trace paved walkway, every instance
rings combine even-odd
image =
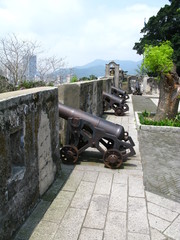
[[[72,171],[64,186],[62,178],[57,179],[54,186],[48,191],[50,196],[57,192],[59,192],[51,204],[50,199],[44,197],[35,210],[20,230],[15,240],[23,240],[27,239],[36,240],[95,240],[157,240],[173,239],[176,240],[180,239],[180,204],[151,193],[144,190],[141,157],[139,151],[139,147],[132,103],[130,98],[129,102],[130,112],[122,117],[117,117],[113,115],[108,115],[107,120],[123,125],[133,139],[135,143],[136,156],[131,157],[128,161],[124,163],[124,168],[117,170],[112,170],[104,168],[104,164],[98,162],[98,159],[103,157],[95,151],[91,153],[85,153],[83,156],[83,161],[72,170],[70,166],[63,169],[63,176],[67,176]],[[92,155],[92,162],[85,161],[87,158],[91,160]],[[57,190],[63,185],[61,191]]]

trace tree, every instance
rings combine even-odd
[[[159,101],[155,117],[155,120],[161,120],[167,118],[171,119],[175,117],[177,113],[179,100],[178,98],[179,92],[179,78],[177,74],[174,70],[173,61],[173,49],[169,41],[165,41],[167,42],[162,43],[158,46],[146,45],[144,49],[144,59],[142,65],[143,70],[149,74],[150,75],[156,75],[156,80],[157,80],[159,84],[159,88],[160,92]]]
[[[4,38],[0,39],[0,62],[1,68],[6,74],[10,80],[13,85],[15,86],[17,85],[19,80],[22,80],[25,74],[27,68],[29,56],[33,56],[39,47],[40,46],[36,43],[38,42],[26,41],[19,39],[15,34],[11,34]]]
[[[34,80],[32,79],[27,79],[27,71],[30,58],[34,57],[38,54],[43,53],[43,49],[40,49],[40,45],[35,41],[30,41],[21,39],[14,34],[9,34],[7,37],[0,39],[0,68],[4,74],[3,75],[8,78],[10,83],[12,83],[14,87],[20,82],[27,80]],[[65,65],[64,59],[55,57],[56,56],[46,57],[38,58],[37,65],[32,67],[37,69],[40,80],[46,81],[50,81],[55,82],[56,78],[61,78],[63,74],[62,69]]]
[[[91,74],[90,76],[89,74],[89,79],[92,80],[98,79],[97,78],[95,75]]]
[[[172,47],[174,50],[173,57],[173,61],[176,66],[177,72],[180,76],[180,1],[178,0],[169,0],[170,4],[171,5],[166,5],[162,8],[159,11],[156,16],[152,16],[141,31],[142,34],[143,32],[143,37],[136,43],[135,44],[133,49],[136,50],[138,54],[143,54],[145,45],[147,44],[150,45],[157,45],[161,42],[167,41],[168,40],[172,43]]]
[[[40,80],[45,81],[53,81],[53,82],[57,80],[57,78],[62,78],[63,73],[61,68],[65,66],[65,62],[63,58],[58,58],[55,56],[53,56],[51,57],[40,58],[38,61],[37,67],[38,71],[38,75],[40,79]]]
[[[78,81],[87,81],[91,80],[87,77],[82,77],[78,79],[80,80]]]
[[[179,79],[178,74],[180,74],[180,0],[169,0],[170,5],[166,5],[160,9],[156,16],[152,16],[141,31],[143,33],[143,37],[135,44],[133,49],[137,51],[138,54],[142,54],[144,51],[144,61],[143,65],[150,76],[158,76],[159,81],[158,82],[159,84],[160,94],[158,106],[155,118],[158,120],[166,118],[173,118],[176,114],[178,109],[179,99],[178,100],[179,92]],[[169,69],[169,64],[174,68]],[[165,61],[163,66],[162,62]],[[171,41],[171,47],[169,46]],[[171,64],[168,62],[171,61]]]
[[[75,82],[78,82],[78,79],[76,75],[75,75],[73,76],[72,77],[70,82],[72,83]]]

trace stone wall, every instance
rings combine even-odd
[[[143,87],[143,93],[146,94],[151,94],[149,95],[153,94],[151,95],[155,94],[159,95],[158,83],[154,78],[146,76],[144,76],[143,79],[142,83]]]
[[[59,93],[59,101],[64,104],[71,107],[85,111],[97,116],[101,116],[103,113],[103,103],[102,92],[104,91],[110,93],[111,91],[111,87],[113,79],[114,78],[111,77],[107,78],[102,78],[98,80],[85,81],[81,82],[72,83],[59,85],[58,89]],[[66,133],[66,121],[60,119],[60,133],[61,143],[65,145]]]
[[[137,112],[135,112],[136,121],[138,133],[139,144],[142,162],[143,170],[143,175],[144,185],[146,190],[178,202],[180,202],[180,171],[179,173],[180,163],[179,158],[180,154],[180,150],[179,146],[180,140],[180,127],[163,126],[159,126],[145,125],[140,124],[139,118]]]
[[[58,88],[51,88],[43,87],[41,88],[37,88],[0,94],[0,179],[0,239],[11,239],[12,235],[22,223],[29,214],[41,195],[45,192],[52,183],[56,175],[60,169],[59,144],[58,105]]]

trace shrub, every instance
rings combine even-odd
[[[18,84],[18,89],[24,89],[25,87],[25,89],[37,87],[46,86],[46,83],[43,81],[25,81],[27,80],[20,82],[19,86]]]
[[[163,120],[157,121],[154,120],[152,115],[148,112],[145,110],[144,112],[140,113],[139,114],[139,119],[141,124],[148,125],[161,126],[165,126],[180,127],[180,113],[178,113],[174,119],[169,119],[167,118]]]

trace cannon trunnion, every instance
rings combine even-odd
[[[124,115],[125,112],[129,110],[129,108],[127,104],[126,104],[124,99],[122,98],[120,98],[112,94],[111,94],[104,92],[103,93],[103,111],[110,109],[113,109],[116,116],[120,116]]]
[[[110,122],[101,118],[82,111],[81,110],[72,108],[59,103],[59,116],[67,120],[68,127],[67,130],[68,135],[67,138],[67,143],[62,147],[60,151],[61,159],[63,163],[72,164],[77,162],[79,155],[89,147],[97,148],[103,155],[103,160],[106,167],[111,168],[118,168],[122,165],[123,161],[126,161],[128,157],[133,156],[135,152],[133,147],[134,143],[132,139],[124,129],[123,126]]]

